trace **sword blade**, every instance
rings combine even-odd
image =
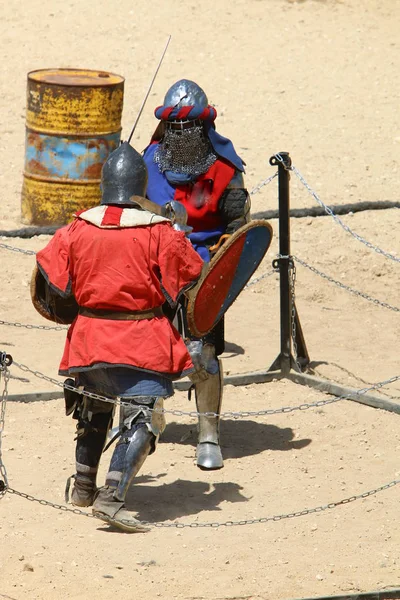
[[[159,70],[165,55],[172,36],[169,35],[167,42],[160,60],[154,75],[143,102],[129,137],[127,141],[129,144],[132,137],[138,122],[142,113],[147,100]]]

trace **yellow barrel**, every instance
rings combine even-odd
[[[47,69],[28,72],[25,156],[21,205],[22,219],[24,223],[42,226],[63,225],[69,222],[75,212],[99,204],[101,197],[100,182],[102,166],[109,154],[119,146],[121,133],[121,121],[123,105],[124,77],[115,74],[100,71],[77,69]]]

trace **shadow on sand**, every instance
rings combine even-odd
[[[225,350],[223,355],[222,356],[223,359],[229,358],[240,355],[244,355],[245,353],[245,349],[241,346],[232,342],[225,342]]]
[[[138,476],[127,495],[126,502],[127,507],[135,512],[139,520],[152,522],[163,521],[173,521],[189,515],[195,515],[209,511],[220,511],[222,503],[247,502],[250,498],[242,494],[243,487],[233,482],[223,482],[209,483],[205,481],[196,481],[195,471],[193,480],[178,479],[174,482],[165,484],[161,482],[167,473],[161,473],[155,476]],[[243,421],[224,421],[222,431],[222,449],[225,461],[258,454],[266,450],[285,451],[302,449],[311,443],[310,439],[295,440],[292,428],[281,428],[271,425],[241,420]],[[159,444],[181,444],[193,446],[193,458],[195,457],[196,433],[195,425],[189,440],[187,436],[191,429],[188,425],[172,422],[167,427]],[[202,520],[207,521],[214,520],[205,514]]]
[[[281,428],[274,425],[247,420],[231,420],[223,419],[220,426],[220,434],[222,451],[225,459],[235,459],[258,454],[266,450],[286,451],[302,449],[311,443],[310,439],[294,439],[294,431],[290,428]],[[185,424],[173,422],[168,424],[159,443],[187,444],[195,446],[197,442],[197,424]]]
[[[196,481],[180,479],[168,484],[162,484],[158,481],[167,475],[163,473],[153,478],[145,476],[136,478],[135,483],[130,489],[125,501],[127,508],[135,512],[139,520],[152,522],[163,521],[173,521],[189,515],[196,515],[208,511],[222,511],[220,505],[225,502],[235,503],[248,501],[250,499],[241,493],[243,488],[235,482],[223,482],[211,484],[204,481]],[[157,481],[158,485],[147,485],[145,484]],[[213,520],[213,517],[206,517],[202,520]]]

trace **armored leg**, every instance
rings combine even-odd
[[[74,418],[78,419],[75,458],[76,456],[76,473],[73,477],[74,483],[71,498],[71,503],[80,507],[92,506],[97,490],[96,481],[101,455],[104,447],[108,431],[112,422],[114,408],[111,404],[91,399],[84,396],[79,399],[75,409]],[[67,495],[68,497],[69,482],[67,483]]]
[[[129,401],[129,405],[121,406],[120,419],[120,428],[121,436],[112,456],[109,471],[106,477],[106,484],[100,491],[93,505],[93,513],[101,519],[123,530],[133,532],[147,531],[125,507],[124,503],[127,492],[135,476],[139,471],[148,455],[154,452],[159,436],[165,428],[165,421],[164,414],[156,411],[163,408],[163,398],[135,397],[130,399],[124,398],[124,403]]]
[[[215,347],[211,344],[206,344],[203,348],[202,354],[203,364],[208,376],[204,381],[198,381],[195,385],[195,391],[197,410],[200,413],[210,412],[220,414],[221,409],[223,386],[223,378],[222,365],[220,360],[216,359],[215,352]],[[223,460],[221,450],[219,444],[219,416],[199,416],[199,432],[197,450],[196,455],[198,468],[210,470],[223,468]]]

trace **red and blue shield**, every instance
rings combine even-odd
[[[195,290],[188,294],[189,298],[187,313],[188,325],[192,334],[198,337],[204,337],[218,322],[236,299],[260,264],[270,245],[273,233],[270,224],[264,220],[254,220],[239,229],[222,246],[211,260],[208,271]]]

